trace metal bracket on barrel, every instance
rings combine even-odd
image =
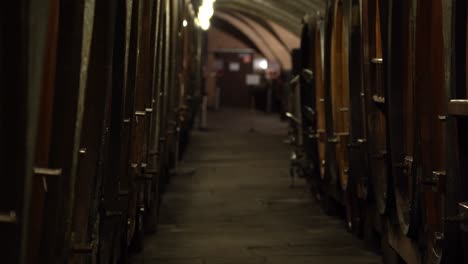
[[[311,132],[307,133],[308,138],[313,139],[318,139],[320,137],[319,133],[318,133],[315,131],[309,131]]]
[[[461,230],[464,232],[468,232],[468,202],[462,202],[458,204],[459,210],[459,214],[455,216],[450,217],[446,217],[445,220],[447,222],[458,222],[460,225]]]
[[[373,102],[377,104],[385,104],[385,100],[386,101],[384,96],[380,96],[376,94],[375,93],[372,97]]]
[[[62,169],[58,168],[60,169],[41,168],[34,168],[34,173],[37,177],[38,176],[42,177],[43,187],[45,192],[49,191],[48,190],[47,181],[46,177],[52,177],[61,176],[62,174]]]
[[[292,121],[298,125],[301,125],[301,121],[295,116],[292,113],[288,112],[284,115],[288,118],[288,119]]]
[[[431,177],[427,178],[422,180],[422,184],[427,186],[431,187],[434,192],[444,192],[445,183],[446,173],[445,171],[433,171]]]
[[[394,167],[402,170],[405,175],[410,175],[412,171],[413,156],[406,156],[403,162],[397,163],[394,164]]]
[[[148,168],[148,166],[146,163],[142,163],[141,166],[141,173],[137,178],[136,176],[135,180],[142,181],[149,181],[153,180],[154,176],[157,175],[157,169]]]
[[[460,227],[464,232],[468,232],[468,202],[462,202],[464,203],[459,203],[459,209],[460,223]]]
[[[374,94],[372,97],[373,102],[377,104],[385,104],[385,97]],[[377,57],[371,59],[371,63],[377,65],[382,65],[384,61],[383,62],[383,58]]]
[[[341,107],[343,108],[339,108],[339,112],[349,112],[349,108],[347,107]]]
[[[309,106],[305,106],[302,108],[304,108],[306,116],[312,121],[315,120],[316,113],[313,109],[313,108]]]
[[[85,155],[87,152],[87,148],[80,148],[78,152],[79,152],[80,155]]]
[[[295,76],[291,79],[290,84],[292,86],[296,85],[299,81],[300,77],[301,76],[297,75]]]
[[[314,72],[312,70],[305,68],[302,72],[302,76],[307,83],[310,83],[314,78]]]
[[[130,166],[130,173],[132,173],[134,175],[139,173],[138,169],[139,165],[136,163],[131,163]]]
[[[372,58],[371,61],[371,63],[376,64],[383,64],[383,58]]]
[[[137,124],[139,120],[138,117],[143,117],[143,119],[146,115],[146,111],[136,111],[135,114],[136,118],[136,122]]]
[[[362,147],[362,145],[363,145],[368,141],[365,139],[359,138],[361,139],[357,139],[356,142],[351,142],[353,143],[348,144],[348,148],[353,149],[358,149]]]
[[[446,115],[438,115],[438,120],[442,122],[446,121],[447,117]]]

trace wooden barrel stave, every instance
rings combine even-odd
[[[314,40],[315,34],[315,21],[307,19],[304,22],[303,30],[301,38],[301,69],[299,74],[301,75],[300,81],[301,91],[301,107],[303,142],[303,149],[304,157],[309,166],[303,168],[306,175],[310,176],[312,180],[316,180],[314,176],[318,176],[319,171],[317,170],[318,166],[317,144],[316,129],[317,131],[316,116],[317,112],[315,102],[315,70],[314,66],[315,56],[315,44]]]
[[[417,173],[423,187],[422,192],[422,206],[424,228],[427,246],[426,260],[432,262],[438,260],[442,254],[442,245],[441,241],[444,230],[444,196],[445,188],[441,185],[445,184],[446,171],[445,122],[439,118],[446,115],[445,71],[444,66],[444,50],[442,20],[442,8],[440,0],[433,0],[429,1],[418,1],[418,6],[416,26],[416,44],[419,48],[415,50],[416,66],[415,98],[418,98],[415,104],[416,120],[416,132],[417,146],[415,155],[419,156],[415,163]]]
[[[367,116],[365,104],[364,89],[362,75],[362,36],[361,9],[359,1],[345,1],[346,20],[348,24],[347,31],[349,86],[349,139],[348,143],[349,163],[349,186],[348,191],[351,201],[353,210],[351,223],[355,232],[361,236],[364,232],[365,213],[368,195],[368,177],[367,164],[368,164],[365,146],[367,137],[366,132],[366,120]]]
[[[326,169],[326,137],[325,130],[326,132],[325,119],[325,99],[324,84],[324,80],[323,45],[323,39],[324,35],[323,22],[319,22],[316,26],[315,35],[313,38],[315,49],[315,60],[314,64],[315,72],[315,92],[317,119],[316,124],[317,122],[318,150],[318,157],[320,178],[324,180],[326,176],[325,167]]]
[[[385,33],[382,23],[382,12],[387,10],[385,6],[381,6],[379,0],[371,0],[362,2],[363,26],[363,41],[365,46],[363,50],[363,78],[365,90],[367,113],[367,150],[369,162],[369,167],[370,183],[372,187],[372,193],[378,210],[380,214],[384,214],[387,208],[389,192],[388,177],[387,128],[386,114],[385,107],[385,95],[383,73],[385,60],[382,39]]]
[[[468,249],[468,239],[466,228],[463,230],[464,224],[460,223],[458,217],[463,211],[460,203],[468,200],[466,186],[466,178],[462,173],[466,171],[467,157],[466,149],[467,144],[466,137],[467,126],[466,119],[466,107],[464,107],[467,97],[467,85],[466,72],[467,58],[466,54],[467,50],[467,20],[468,6],[466,1],[460,0],[450,1],[442,0],[443,10],[445,56],[445,83],[449,101],[447,121],[447,171],[445,201],[445,211],[447,219],[444,228],[444,243],[451,246],[445,248],[443,255],[445,263],[455,263],[462,259],[468,259],[468,255],[466,253]]]
[[[49,154],[49,167],[62,168],[62,175],[47,182],[48,189],[45,209],[44,228],[39,257],[45,262],[51,262],[57,259],[62,262],[66,262],[73,245],[70,237],[72,232],[73,212],[75,197],[75,186],[77,178],[78,162],[80,151],[79,141],[83,122],[83,111],[88,73],[92,34],[92,30],[94,23],[94,1],[78,1],[71,5],[60,4],[59,29],[57,52],[57,77],[55,81],[56,87],[54,97],[53,123]]]
[[[355,36],[360,34],[360,11],[358,2],[344,1],[346,2],[336,1],[333,7],[333,17],[331,27],[330,45],[331,49],[329,60],[330,64],[330,82],[328,100],[330,108],[323,108],[328,117],[324,119],[329,123],[327,127],[328,143],[332,150],[324,148],[324,154],[327,158],[325,163],[332,180],[332,184],[336,184],[341,202],[345,210],[346,219],[348,228],[362,234],[363,210],[364,201],[367,197],[367,183],[364,175],[365,149],[352,146],[354,141],[363,147],[365,126],[364,119],[364,107],[362,98],[361,81],[360,77],[356,78],[360,73],[360,67],[349,63],[351,57],[354,63],[361,64],[360,58],[351,56],[350,51],[360,48],[359,39]],[[354,155],[350,165],[350,152]],[[349,76],[352,71],[353,77]]]
[[[414,66],[414,28],[415,10],[416,6],[414,1],[406,1],[404,2],[393,2],[392,7],[392,31],[389,45],[392,52],[390,58],[390,77],[388,80],[388,101],[389,121],[388,128],[390,136],[389,139],[392,163],[393,191],[395,195],[395,201],[396,211],[400,228],[404,234],[408,234],[415,235],[415,226],[418,220],[419,207],[417,203],[418,187],[413,164],[414,160],[415,114],[415,107],[413,101],[418,99],[414,94],[413,82]]]
[[[130,191],[129,200],[129,206],[127,210],[128,219],[127,234],[127,244],[136,245],[135,249],[139,250],[142,246],[142,224],[141,220],[144,213],[144,188],[146,181],[141,181],[142,173],[147,167],[147,139],[148,117],[146,109],[148,108],[147,99],[149,92],[148,79],[150,72],[149,67],[151,64],[149,58],[150,46],[150,37],[149,33],[150,27],[150,2],[146,1],[137,0],[133,2],[130,41],[129,79],[127,79],[128,96],[129,116],[131,118],[130,137],[130,146],[129,161],[127,165],[128,174],[127,178],[128,180],[126,188]]]
[[[49,168],[49,154],[52,129],[53,101],[55,86],[54,82],[56,77],[56,64],[59,12],[59,2],[56,0],[50,2],[49,11],[49,15],[47,23],[47,50],[44,55],[44,69],[39,106],[39,110],[35,156],[35,168]],[[46,200],[47,188],[47,176],[39,175],[34,175],[31,191],[31,204],[29,220],[29,227],[30,233],[28,236],[28,262],[31,263],[38,258],[42,234],[42,228],[45,211],[44,210]]]
[[[115,132],[111,130],[111,118],[112,107],[117,108],[119,103],[112,101],[113,85],[113,53],[115,42],[116,4],[95,3],[95,20],[91,45],[91,56],[89,60],[89,73],[87,83],[80,143],[81,150],[78,162],[77,181],[75,187],[75,200],[72,229],[73,244],[68,263],[80,263],[88,260],[98,260],[98,244],[100,249],[101,260],[110,259],[105,251],[109,240],[100,237],[102,224],[106,222],[107,228],[116,228],[116,224],[108,221],[108,214],[117,210],[110,206],[109,200],[104,198],[106,192],[103,192],[109,184],[106,177],[109,173],[111,134]],[[91,249],[87,254],[81,253],[82,248]],[[114,216],[114,220],[119,218]]]
[[[347,148],[349,133],[349,99],[347,59],[347,55],[345,23],[343,4],[341,1],[336,1],[334,5],[333,22],[331,40],[331,49],[330,66],[331,84],[330,89],[331,99],[332,117],[333,129],[331,133],[335,141],[335,156],[338,175],[335,176],[343,190],[346,190],[348,186],[348,157]]]

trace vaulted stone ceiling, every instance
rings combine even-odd
[[[215,3],[215,10],[218,10],[228,12],[239,12],[250,16],[262,18],[264,20],[270,20],[280,25],[291,32],[299,36],[301,31],[301,20],[306,14],[313,15],[317,14],[319,12],[323,13],[325,9],[327,0],[217,0]]]
[[[220,27],[220,23],[213,23],[219,29],[229,34],[238,36],[239,31],[243,35],[241,41],[246,39],[255,44],[251,47],[256,49],[267,58],[278,63],[284,69],[291,69],[290,54],[291,48],[298,48],[302,29],[302,19],[307,15],[312,16],[323,14],[326,8],[327,0],[217,0],[215,3],[215,20],[223,20],[225,25],[229,24],[229,27],[223,26]]]
[[[263,21],[253,19],[239,14],[234,15],[221,12],[217,12],[215,16],[215,20],[221,20],[230,24],[241,32],[254,43],[254,47],[258,49],[269,61],[278,63],[283,69],[291,69],[290,52],[290,48],[285,44],[281,42],[282,37],[277,35],[271,26]],[[294,37],[296,38],[294,47],[299,47],[299,37]],[[224,28],[220,30],[226,31],[232,35],[235,35],[229,31],[229,29]],[[266,26],[261,25],[266,23]]]

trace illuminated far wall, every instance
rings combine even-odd
[[[222,31],[215,27],[211,27],[207,32],[207,48],[208,54],[206,64],[204,69],[205,75],[205,86],[208,98],[208,108],[214,109],[216,105],[216,77],[217,73],[218,65],[216,65],[215,52],[221,50],[240,50],[253,49],[241,41]],[[254,54],[255,58],[259,56],[258,54]],[[246,81],[244,80],[238,80],[241,81]]]

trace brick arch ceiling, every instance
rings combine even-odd
[[[214,18],[220,19],[230,24],[241,32],[254,43],[261,53],[270,61],[278,63],[282,68],[287,70],[291,69],[290,52],[289,48],[274,34],[276,33],[270,31],[252,19],[239,15],[228,14],[221,12],[217,12]],[[297,38],[297,46],[299,45],[299,38]]]
[[[274,55],[276,64],[278,62],[280,66],[285,69],[291,69],[291,65],[290,52],[287,47],[282,40],[280,36],[275,35],[274,33],[263,26],[255,20],[244,16],[238,15],[238,18],[243,21],[254,30],[257,35],[264,41],[265,45],[269,46]]]
[[[272,21],[298,36],[301,34],[301,20],[306,15],[314,15],[319,12],[323,14],[327,4],[327,0],[217,0],[215,3],[215,10],[231,12],[237,12],[247,14],[250,16],[258,17],[262,19]]]

